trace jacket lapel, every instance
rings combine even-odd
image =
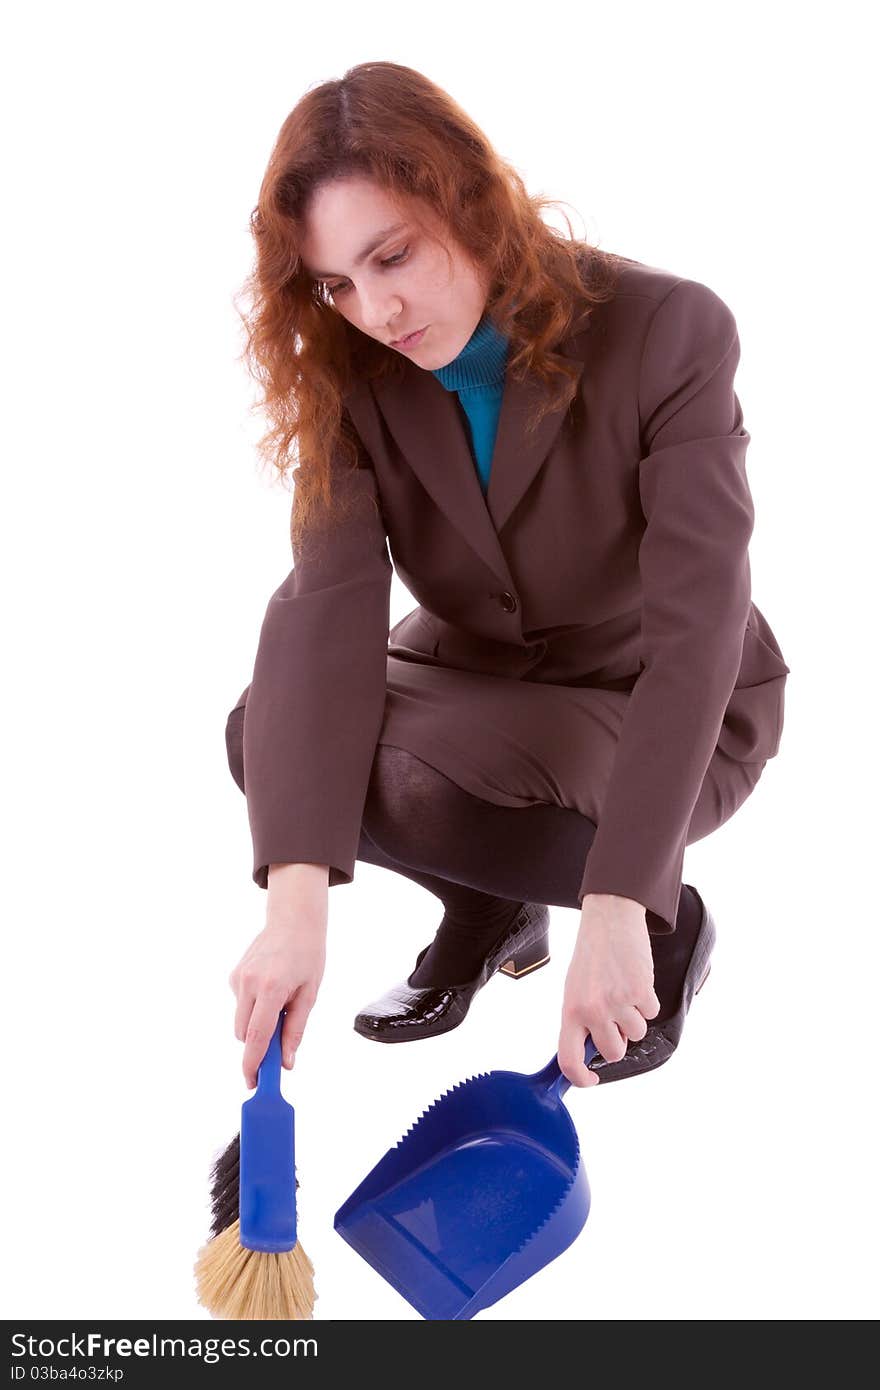
[[[495,530],[500,533],[529,487],[550,452],[563,423],[567,407],[560,407],[546,413],[533,433],[527,433],[527,422],[536,411],[540,400],[546,396],[546,390],[535,377],[528,377],[523,381],[506,379],[486,501]],[[578,385],[584,368],[584,361],[566,351],[567,343],[557,349],[576,366]]]
[[[546,413],[534,433],[526,434],[526,425],[545,389],[535,377],[519,381],[506,376],[487,494],[483,496],[470,444],[467,421],[456,395],[446,390],[432,374],[406,358],[402,375],[371,379],[370,386],[388,428],[407,461],[433,500],[486,564],[513,591],[516,587],[500,543],[500,534],[549,453],[565,418],[565,406]],[[582,372],[585,363],[573,352],[574,335],[556,347]]]

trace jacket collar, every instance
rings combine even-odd
[[[466,421],[457,397],[444,388],[431,372],[404,358],[403,373],[370,379],[369,386],[389,431],[425,489],[475,551],[511,589],[515,587],[498,537],[550,452],[567,413],[564,405],[547,412],[533,433],[526,433],[526,425],[546,391],[537,378],[515,379],[506,375],[487,493],[484,498],[471,451]],[[561,341],[554,349],[577,367],[579,383],[585,362],[576,349],[584,328]]]

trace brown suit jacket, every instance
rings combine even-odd
[[[506,380],[487,497],[481,491],[460,405],[432,374],[407,359],[402,381],[357,379],[344,404],[363,446],[358,469],[334,463],[340,497],[353,505],[343,524],[315,532],[267,606],[250,684],[236,703],[244,708],[243,756],[255,882],[265,888],[270,862],[326,862],[332,885],[352,881],[372,758],[383,721],[387,652],[520,680],[631,690],[598,828],[584,870],[581,893],[621,893],[673,922],[689,820],[715,749],[743,762],[764,762],[779,750],[787,666],[768,623],[752,601],[748,547],[755,517],[744,462],[749,438],[733,382],[741,348],[733,313],[711,288],[627,259],[614,296],[557,347],[580,371],[574,407],[548,413],[532,437],[524,429],[541,384]],[[389,632],[391,564],[419,606]]]

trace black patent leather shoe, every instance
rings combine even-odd
[[[546,906],[527,903],[523,905],[502,937],[489,951],[479,972],[470,982],[451,986],[413,987],[408,979],[359,1012],[354,1021],[354,1030],[366,1038],[385,1043],[403,1042],[439,1035],[452,1030],[463,1021],[476,994],[496,972],[518,980],[549,962],[549,912]],[[429,948],[431,942],[419,954],[411,976],[415,972]]]
[[[677,1047],[683,1030],[684,1020],[693,999],[702,987],[710,971],[710,958],[716,939],[715,923],[702,898],[691,885],[687,885],[696,895],[702,906],[702,917],[676,1012],[661,1023],[653,1024],[649,1021],[645,1037],[638,1041],[630,1042],[625,1055],[620,1061],[608,1062],[599,1055],[588,1064],[589,1069],[597,1073],[601,1085],[655,1069],[667,1061]]]

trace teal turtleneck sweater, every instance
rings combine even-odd
[[[509,339],[497,329],[488,316],[484,315],[466,344],[450,363],[432,372],[446,390],[456,393],[467,419],[481,488],[485,496],[488,486],[493,452],[502,400],[509,344]]]

